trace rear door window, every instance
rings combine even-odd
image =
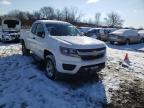
[[[37,23],[33,24],[32,27],[31,32],[34,34],[36,34]]]
[[[45,35],[45,32],[42,24],[38,24],[36,28],[36,34],[38,37],[42,37],[42,39]]]

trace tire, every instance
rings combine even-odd
[[[99,36],[98,35],[97,39],[101,40],[101,37]]]
[[[126,39],[125,44],[128,45],[130,44],[130,40],[128,39]]]
[[[53,55],[47,55],[45,58],[45,74],[48,78],[52,80],[56,80],[57,78],[56,72],[57,74],[56,67],[55,60]]]
[[[26,48],[25,44],[26,43],[22,42],[22,54],[25,56],[29,56],[30,54],[30,50]]]
[[[140,43],[144,43],[144,39],[143,37],[140,41]]]
[[[5,43],[5,40],[3,36],[2,37],[1,42]]]

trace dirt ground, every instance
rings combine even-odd
[[[111,88],[108,90],[111,94],[112,95],[111,98],[111,102],[107,104],[107,108],[144,108],[144,81],[129,74],[130,75],[125,74],[125,70],[124,69],[120,69],[116,68],[117,67],[113,64],[108,63],[106,68],[110,71],[107,72],[112,72],[114,75],[119,77],[120,79],[121,77],[122,82],[120,83],[119,88],[118,90],[114,90]]]
[[[125,81],[125,82],[120,84],[120,89],[115,91],[112,90],[111,93],[112,91],[111,103],[108,104],[108,107],[111,108],[144,108],[144,82],[142,82],[139,80],[134,80],[134,82]]]

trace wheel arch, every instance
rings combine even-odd
[[[51,59],[54,63],[55,67],[56,65],[56,59],[54,54],[50,51],[46,49],[44,51],[44,62],[46,60],[48,55],[52,55],[53,57],[53,59]]]
[[[24,42],[24,39],[20,39],[21,44],[25,43]]]
[[[54,57],[54,54],[50,51],[46,49],[44,49],[44,56],[43,54],[44,58],[45,59],[47,55],[53,55]]]

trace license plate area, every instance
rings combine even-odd
[[[85,67],[84,70],[87,71],[95,70],[99,68],[99,66],[93,66],[91,67]]]

